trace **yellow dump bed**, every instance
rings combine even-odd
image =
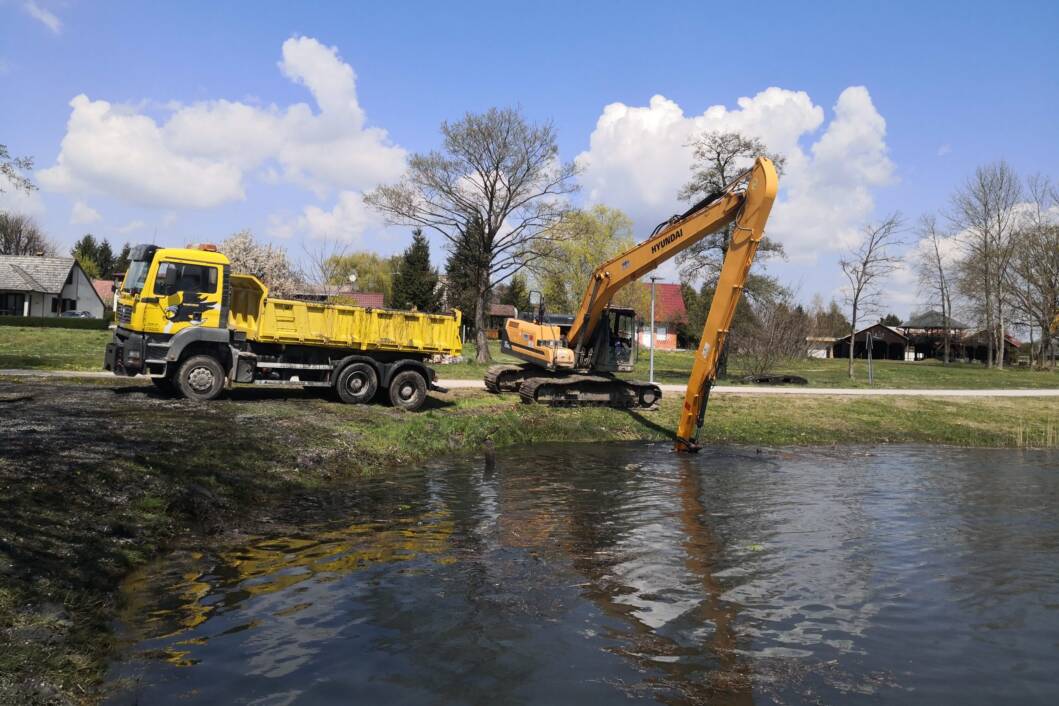
[[[232,274],[229,327],[246,333],[249,340],[267,343],[293,344],[414,353],[459,355],[462,347],[459,335],[460,315],[458,311],[443,315],[269,298],[267,286],[251,275]]]

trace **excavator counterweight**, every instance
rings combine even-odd
[[[728,184],[722,192],[710,196],[658,226],[649,238],[599,266],[592,275],[577,312],[567,325],[544,321],[540,311],[533,321],[508,319],[501,350],[525,361],[524,365],[500,365],[491,367],[485,377],[486,388],[492,392],[518,391],[523,401],[562,405],[602,405],[616,407],[654,407],[662,395],[656,384],[617,378],[614,373],[631,372],[635,361],[635,311],[610,305],[617,292],[712,233],[733,225],[712,303],[689,380],[677,434],[679,450],[697,450],[696,440],[720,354],[779,186],[774,164],[759,156],[752,167]]]

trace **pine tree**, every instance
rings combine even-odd
[[[472,216],[469,220],[470,226],[452,246],[446,264],[446,275],[445,298],[447,307],[460,310],[464,315],[464,322],[473,327],[478,285],[482,280],[482,273],[489,265],[482,262],[474,240],[481,237],[480,219]]]
[[[503,289],[501,293],[499,303],[514,306],[520,314],[527,313],[530,309],[528,285],[524,275],[517,273],[511,277],[508,284]]]
[[[71,254],[78,262],[89,278],[98,278],[102,276],[98,261],[98,252],[99,246],[92,234],[86,234],[79,240],[75,244],[71,250]]]
[[[437,292],[438,273],[430,264],[429,242],[420,228],[413,230],[413,242],[402,255],[393,279],[392,305],[397,308],[416,309],[422,311],[436,311],[439,307]]]
[[[123,244],[123,246],[119,254],[114,260],[112,267],[114,273],[123,273],[127,271],[130,265],[131,257],[131,245],[127,242]]]

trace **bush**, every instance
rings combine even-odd
[[[91,330],[106,330],[112,317],[108,311],[103,319],[64,318],[54,317],[50,318],[34,317],[0,316],[0,326],[8,326],[38,328],[57,328]]]

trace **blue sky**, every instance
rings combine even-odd
[[[64,249],[86,231],[111,239],[168,243],[219,239],[244,226],[295,251],[321,234],[336,233],[356,247],[395,251],[407,245],[407,232],[384,228],[359,206],[359,193],[396,173],[405,153],[436,147],[439,122],[494,105],[519,105],[531,119],[555,121],[564,159],[580,158],[586,166],[582,199],[625,209],[634,217],[641,238],[654,222],[681,208],[674,193],[688,169],[679,148],[699,126],[738,126],[802,154],[785,180],[775,227],[791,259],[771,269],[799,287],[802,298],[833,295],[840,285],[836,257],[864,220],[898,208],[911,218],[944,208],[951,192],[979,164],[1004,157],[1023,174],[1038,171],[1059,178],[1059,55],[1057,3],[818,3],[808,10],[796,3],[258,3],[232,4],[0,0],[0,83],[6,100],[0,114],[0,140],[15,153],[34,155],[42,191],[30,202],[4,204],[30,210]],[[344,63],[356,73],[355,102],[366,122],[331,145],[363,145],[376,156],[335,163],[296,156],[308,143],[289,107],[304,102],[310,114],[320,109],[308,87],[318,76],[324,86]],[[255,159],[217,141],[254,131],[218,114],[218,100],[234,104],[262,132],[285,130],[283,136],[263,136]],[[903,314],[916,307],[914,283],[905,275],[890,303]],[[186,160],[187,193],[173,198],[157,196],[180,171],[169,160]],[[149,120],[165,135],[124,144],[123,130],[150,127]],[[71,101],[82,94],[84,125],[73,129]],[[177,116],[201,118],[179,134],[166,124]],[[310,126],[316,136],[332,129],[324,115]],[[710,106],[725,106],[724,115],[702,116]],[[118,132],[98,141],[93,131],[112,128]],[[123,173],[102,173],[124,159]]]

